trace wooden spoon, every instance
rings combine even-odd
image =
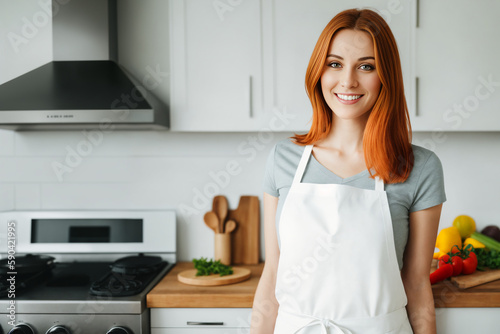
[[[219,233],[224,233],[224,224],[227,216],[228,210],[228,204],[227,200],[225,196],[219,195],[220,196],[215,196],[213,202],[213,211],[215,212],[219,219]]]
[[[236,229],[237,225],[235,221],[230,219],[225,223],[225,228],[224,233],[230,233],[234,231]]]
[[[210,228],[216,233],[220,233],[219,230],[219,220],[215,212],[212,211],[205,213],[204,218],[205,224]]]

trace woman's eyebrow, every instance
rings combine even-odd
[[[362,57],[357,60],[361,61],[371,59],[375,60],[373,56],[365,56],[367,57]],[[340,56],[333,54],[329,54],[327,57],[327,58],[332,57],[337,58],[341,60],[345,59],[344,58]]]

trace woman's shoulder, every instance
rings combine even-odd
[[[414,164],[413,168],[416,170],[420,170],[425,167],[426,168],[442,168],[440,160],[438,156],[432,151],[423,147],[416,145],[412,145],[413,152],[414,158]]]
[[[304,150],[305,146],[296,144],[294,140],[291,138],[286,138],[277,142],[275,146],[275,154],[277,157],[292,158],[297,156],[301,156]]]

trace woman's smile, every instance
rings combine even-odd
[[[359,101],[363,96],[364,95],[349,94],[345,94],[335,93],[335,94],[340,102],[346,104],[353,104]]]

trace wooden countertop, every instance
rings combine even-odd
[[[201,287],[188,285],[181,283],[177,280],[177,274],[182,271],[193,268],[193,264],[189,262],[182,262],[177,264],[151,291],[147,296],[147,307],[152,308],[246,308],[251,308],[255,291],[263,269],[263,264],[255,265],[237,265],[251,270],[251,278],[246,281],[234,284],[212,287]],[[465,307],[500,307],[500,280],[484,284],[464,290],[459,289],[448,280],[432,285],[436,308]]]
[[[251,269],[251,275],[250,279],[239,283],[219,286],[205,287],[188,285],[181,283],[177,280],[177,274],[182,271],[194,268],[192,262],[180,262],[151,290],[147,296],[147,307],[152,308],[251,308],[253,303],[254,296],[264,265],[263,263],[256,265],[236,265],[233,267],[239,267]]]

